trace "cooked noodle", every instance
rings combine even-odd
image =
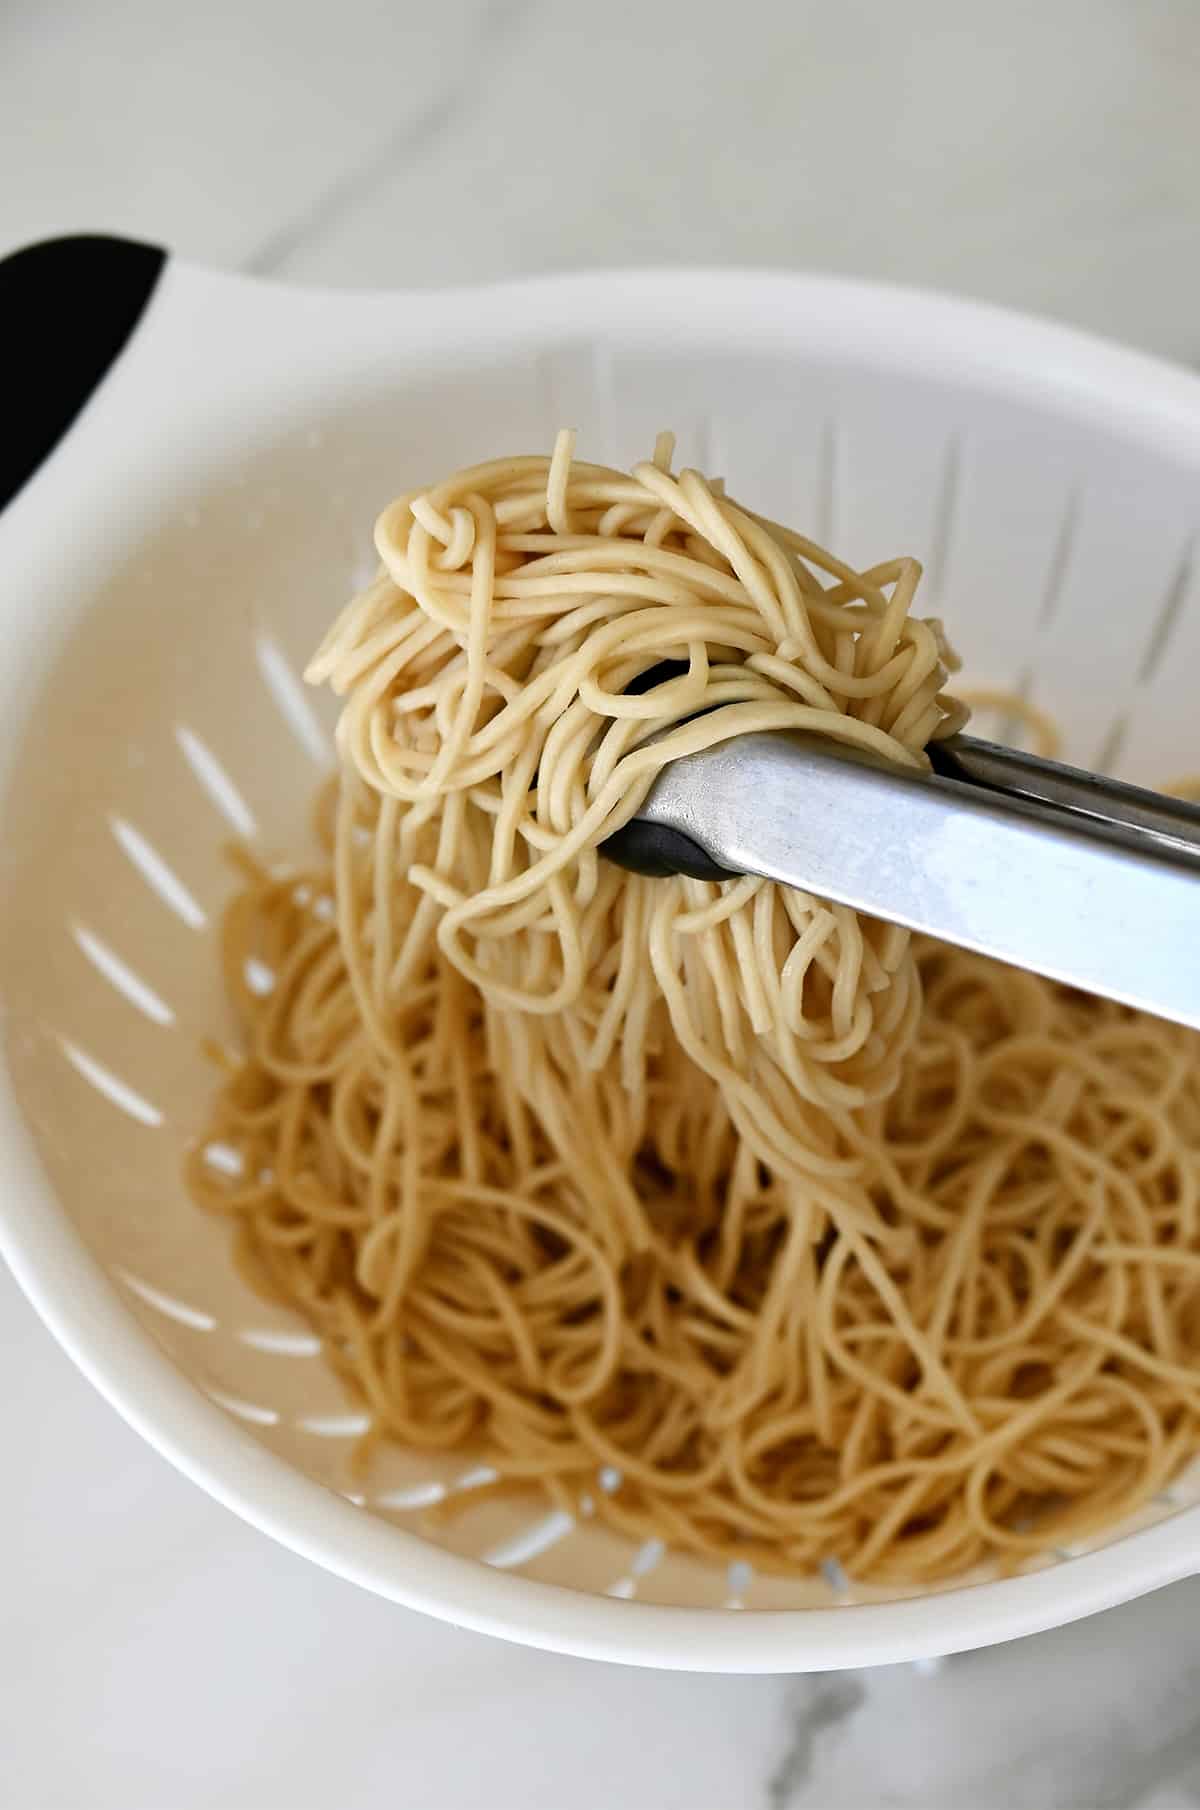
[[[1200,1410],[1200,1066],[1192,1034],[767,882],[636,878],[597,856],[598,843],[633,814],[660,764],[748,728],[812,727],[913,766],[963,715],[942,691],[951,664],[939,624],[910,615],[920,567],[903,558],[862,573],[734,502],[694,471],[671,475],[669,439],[629,475],[576,461],[565,434],[547,458],[498,460],[396,501],[378,521],[379,576],[333,627],[308,674],[342,694],[340,788],[321,818],[327,861],[317,872],[279,876],[250,865],[224,926],[224,967],[248,1052],[225,1082],[189,1173],[197,1197],[235,1220],[241,1257],[259,1285],[304,1311],[372,1415],[372,1439],[467,1452],[570,1510],[589,1492],[600,1516],[632,1535],[785,1570],[837,1559],[852,1576],[905,1585],[1062,1545],[1125,1514],[1163,1487],[1197,1448]],[[213,1142],[237,1147],[242,1173],[225,1176],[205,1159]],[[252,957],[276,976],[266,996],[246,979]],[[666,659],[676,672],[640,692],[635,681]],[[620,1487],[594,1491],[604,1466]]]

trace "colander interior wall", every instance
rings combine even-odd
[[[1170,434],[1132,405],[1102,413],[1072,382],[1019,383],[991,361],[892,353],[878,318],[863,319],[862,344],[795,280],[765,296],[750,284],[720,318],[680,332],[593,286],[549,285],[530,322],[514,301],[405,302],[390,327],[377,298],[281,298],[266,287],[217,283],[185,307],[178,276],[87,416],[15,507],[23,563],[0,572],[24,588],[8,673],[0,966],[9,1085],[52,1195],[142,1333],[250,1440],[368,1516],[470,1560],[584,1594],[697,1609],[802,1610],[888,1602],[891,1592],[855,1588],[834,1567],[790,1581],[618,1539],[589,1518],[471,1493],[487,1477],[469,1458],[390,1452],[362,1479],[349,1464],[363,1413],[327,1372],[306,1325],[248,1290],[231,1264],[227,1228],[197,1212],[181,1185],[182,1153],[203,1125],[213,1073],[202,1044],[231,1035],[218,980],[217,924],[231,885],[225,847],[242,836],[270,859],[306,857],[311,793],[330,763],[331,700],[302,686],[298,673],[330,616],[373,569],[370,523],[393,493],[498,450],[546,450],[558,425],[578,426],[581,455],[624,464],[646,454],[662,425],[678,431],[679,460],[725,476],[731,491],[864,563],[915,551],[927,566],[919,608],[945,615],[971,681],[1015,688],[1061,720],[1068,758],[1150,783],[1200,762],[1192,678],[1200,656],[1200,601],[1193,553],[1200,471],[1200,404],[1188,393]],[[1198,1473],[1147,1508],[1137,1527],[1181,1515],[1200,1497]],[[948,1647],[961,1605],[974,1591],[943,1593]],[[358,319],[363,343],[347,354],[339,323]],[[1046,1573],[1079,1564],[1074,1548],[1038,1563]]]

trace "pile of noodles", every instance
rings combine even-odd
[[[1163,1488],[1198,1446],[1200,1410],[1200,1049],[1195,1035],[753,877],[720,882],[634,877],[597,854],[602,839],[632,815],[663,761],[751,728],[813,728],[912,766],[964,716],[942,693],[950,660],[939,623],[910,615],[920,567],[903,558],[862,573],[734,501],[694,470],[672,475],[668,438],[631,475],[576,461],[566,434],[550,458],[498,459],[394,502],[376,525],[380,574],[331,629],[308,674],[341,694],[341,774],[319,871],[281,875],[250,863],[225,925],[225,969],[245,1040],[189,1165],[195,1194],[235,1222],[241,1258],[261,1286],[302,1310],[371,1413],[372,1438],[463,1452],[573,1511],[603,1470],[616,1487],[593,1494],[597,1513],[629,1534],[789,1571],[836,1559],[852,1576],[905,1585],[1059,1546],[1123,1515]],[[238,1151],[234,1177],[206,1160],[215,1143]],[[636,680],[667,659],[675,674],[639,691]]]

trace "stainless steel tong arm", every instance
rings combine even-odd
[[[670,763],[657,778],[637,818],[605,846],[605,852],[638,871],[758,874],[1200,1029],[1200,807],[959,735],[931,748],[934,773],[903,770],[826,739],[787,732],[743,735]]]

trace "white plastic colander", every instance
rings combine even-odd
[[[579,427],[581,456],[624,464],[646,454],[662,425],[678,431],[681,460],[727,476],[731,489],[862,563],[913,551],[927,564],[920,610],[944,612],[975,680],[1023,689],[1064,724],[1067,757],[1149,783],[1199,764],[1200,589],[1191,549],[1200,517],[1200,380],[1060,328],[935,296],[791,275],[678,272],[572,277],[462,292],[371,295],[298,291],[211,273],[111,242],[74,240],[0,265],[0,323],[7,345],[67,292],[78,298],[79,342],[58,353],[48,325],[24,347],[33,391],[6,428],[9,504],[0,517],[0,786],[0,960],[6,1063],[0,1082],[0,1247],[43,1318],[100,1389],[153,1444],[214,1495],[294,1549],[380,1593],[464,1625],[574,1653],[678,1668],[778,1671],[868,1664],[964,1649],[1058,1624],[1200,1569],[1200,1470],[1104,1540],[1054,1555],[1020,1576],[907,1595],[848,1586],[836,1569],[790,1581],[704,1563],[537,1507],[483,1498],[439,1522],[430,1505],[481,1480],[468,1460],[396,1452],[371,1476],[365,1500],[346,1465],[362,1416],[327,1372],[306,1326],[252,1294],[234,1274],[225,1227],[195,1210],[180,1181],[183,1148],[202,1124],[213,1079],[200,1042],[227,1033],[214,930],[231,881],[221,851],[232,835],[254,837],[270,855],[302,853],[313,785],[330,760],[330,703],[297,677],[332,612],[371,571],[373,515],[396,492],[502,450],[547,450],[558,425]],[[132,325],[129,341],[69,429],[67,423]]]

